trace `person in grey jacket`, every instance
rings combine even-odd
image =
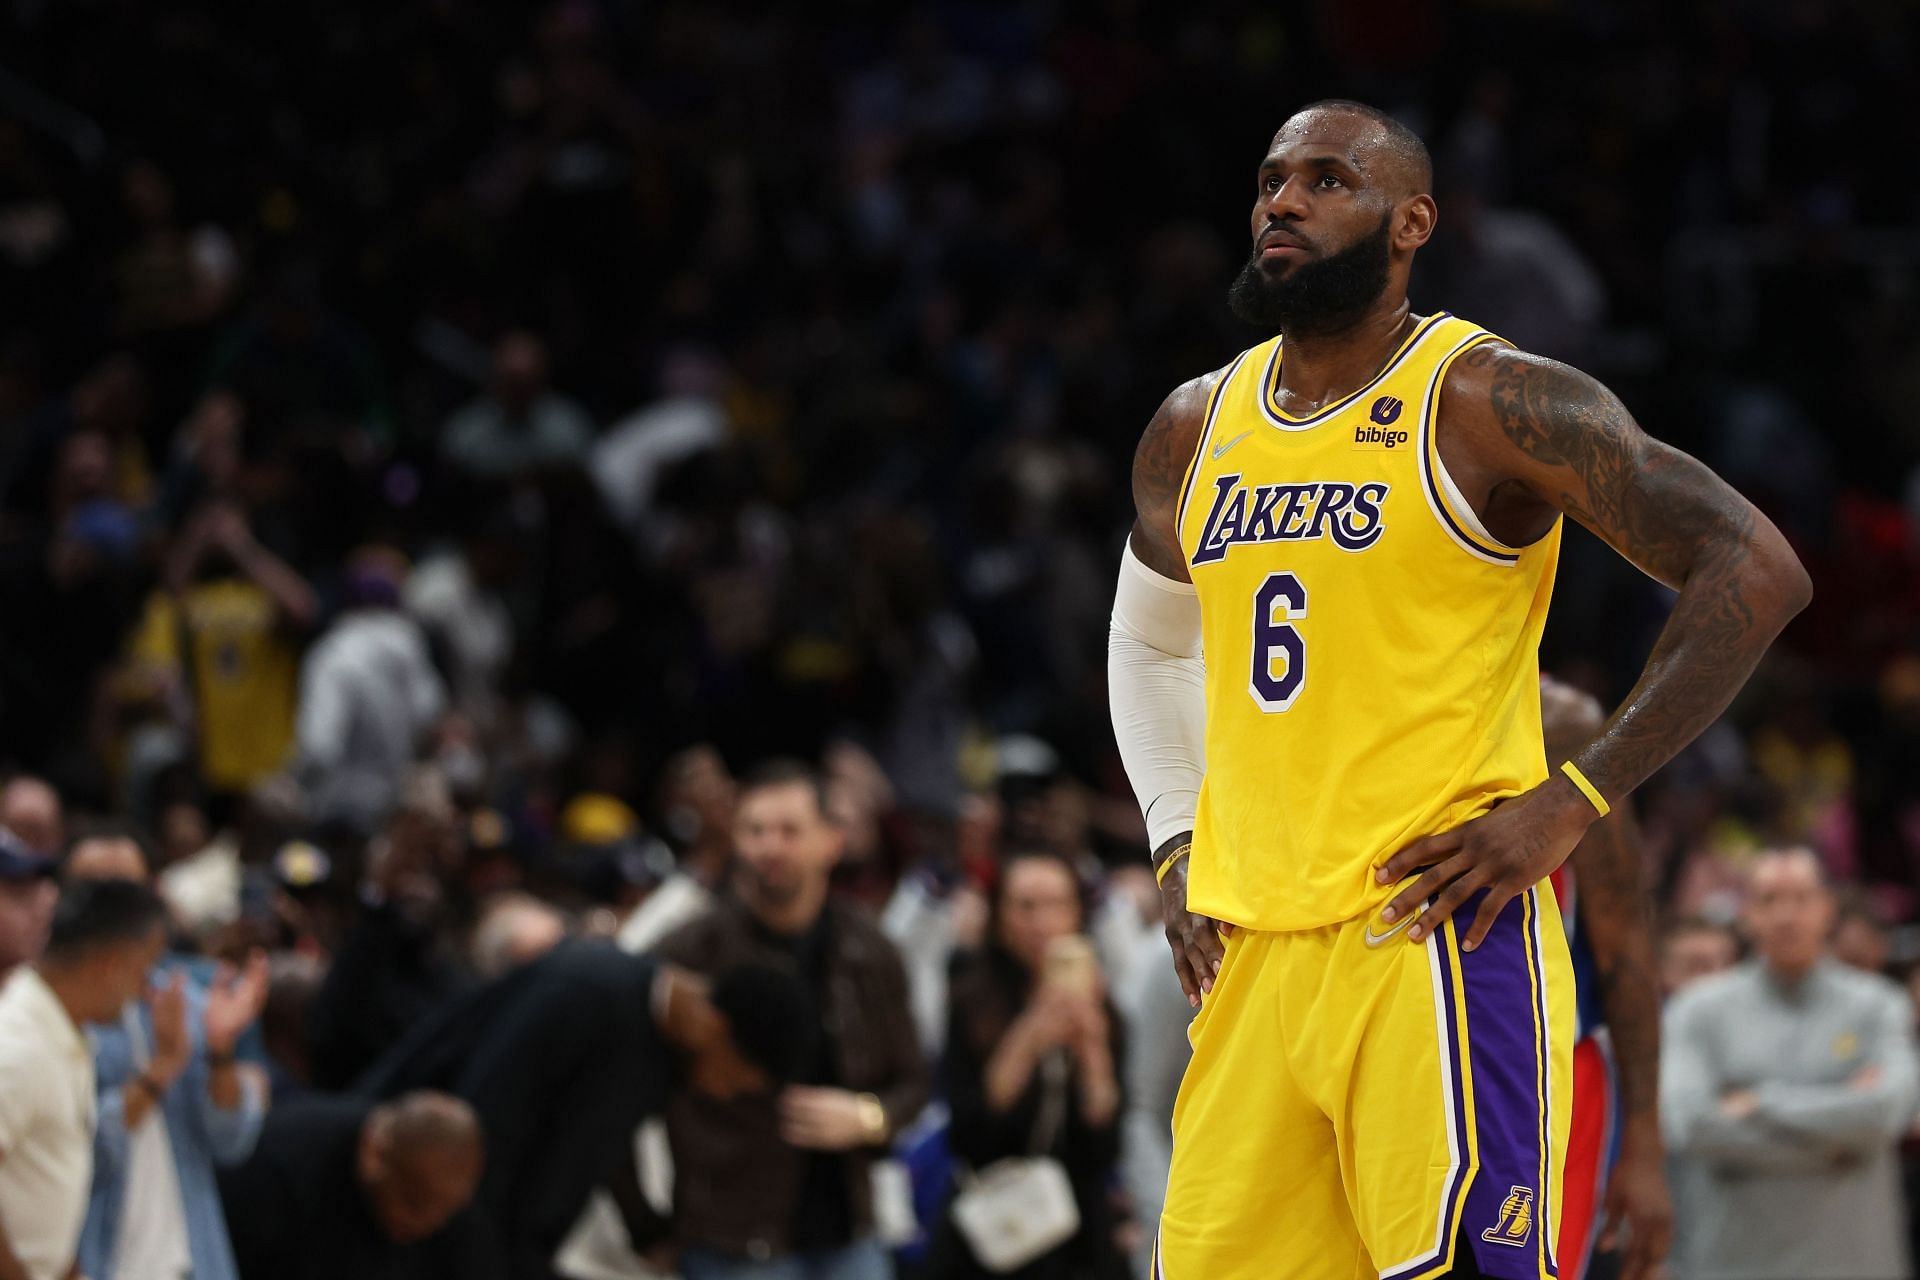
[[[1745,917],[1757,956],[1745,964],[1688,988],[1668,1006],[1661,1094],[1669,1145],[1692,1173],[1688,1210],[1678,1222],[1675,1272],[1686,1280],[1904,1280],[1911,1276],[1897,1162],[1898,1144],[1913,1118],[1920,1081],[1910,1011],[1903,992],[1888,980],[1842,967],[1826,952],[1835,904],[1816,855],[1799,848],[1761,854],[1752,873]]]

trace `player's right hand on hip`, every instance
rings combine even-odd
[[[1224,957],[1223,936],[1230,935],[1233,926],[1189,911],[1186,904],[1188,859],[1183,857],[1160,878],[1160,890],[1166,935],[1173,955],[1176,970],[1191,1007],[1198,1008],[1204,994],[1210,992]]]

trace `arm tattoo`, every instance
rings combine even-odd
[[[1690,456],[1646,436],[1615,397],[1592,379],[1564,365],[1504,348],[1479,348],[1466,358],[1489,379],[1492,418],[1507,441],[1530,461],[1525,469],[1534,488],[1656,579],[1678,590],[1678,598],[1638,683],[1601,732],[1575,759],[1580,769],[1606,794],[1623,797],[1674,756],[1725,710],[1779,630],[1804,605],[1810,589],[1804,572],[1776,528],[1710,470]]]
[[[1217,374],[1206,374],[1174,389],[1154,415],[1133,454],[1133,503],[1143,521],[1161,514],[1170,521],[1181,500],[1181,484],[1187,480],[1187,468],[1200,444],[1200,426]]]
[[[1156,571],[1185,580],[1188,574],[1184,556],[1180,549],[1176,520],[1181,488],[1196,451],[1210,393],[1220,375],[1216,373],[1191,380],[1171,393],[1152,418],[1137,448],[1132,469],[1132,486],[1137,518],[1134,546],[1145,562]]]
[[[1193,442],[1190,432],[1181,432],[1177,404],[1180,397],[1177,391],[1155,413],[1140,441],[1134,459],[1132,482],[1137,508],[1142,516],[1170,510],[1177,505],[1179,490],[1191,459]]]
[[[1625,1117],[1655,1117],[1658,1105],[1660,1012],[1653,951],[1649,901],[1642,883],[1641,851],[1630,809],[1624,806],[1590,828],[1573,855],[1578,881],[1579,924],[1590,942],[1596,963],[1601,1000],[1614,1049]]]

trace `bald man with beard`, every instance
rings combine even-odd
[[[1721,715],[1783,625],[1809,601],[1812,583],[1779,530],[1705,465],[1646,434],[1620,400],[1588,374],[1530,352],[1408,293],[1414,261],[1439,223],[1427,147],[1402,122],[1366,103],[1333,99],[1308,105],[1285,120],[1253,167],[1248,258],[1227,300],[1261,338],[1224,366],[1176,387],[1142,433],[1131,478],[1137,516],[1120,563],[1109,641],[1109,691],[1116,741],[1143,811],[1175,970],[1196,1007],[1155,1264],[1169,1276],[1533,1280],[1555,1273],[1576,989],[1556,903],[1543,883],[1600,820]],[[1676,593],[1670,617],[1627,701],[1566,755],[1547,759],[1538,713],[1538,655],[1567,517]]]

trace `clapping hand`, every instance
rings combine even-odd
[[[265,1005],[268,989],[268,965],[264,951],[254,950],[241,968],[222,962],[207,994],[203,1020],[203,1031],[208,1052],[217,1058],[230,1056],[240,1035],[258,1019]]]
[[[183,975],[176,971],[170,975],[165,985],[153,988],[147,1001],[153,1025],[153,1039],[147,1074],[161,1088],[168,1086],[184,1071],[191,1054],[191,1040],[187,1030],[185,984]]]

